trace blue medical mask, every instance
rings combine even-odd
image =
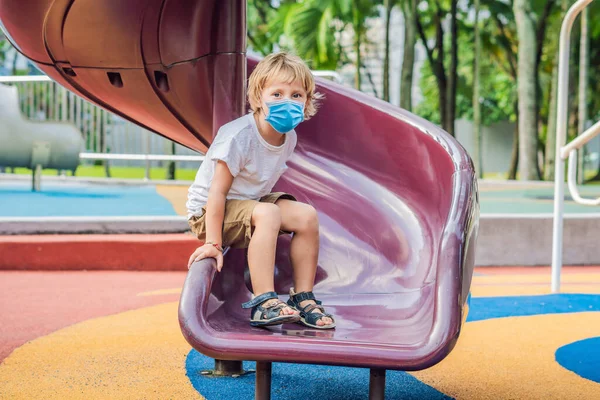
[[[286,99],[265,103],[268,109],[268,114],[265,120],[270,123],[273,128],[281,134],[285,134],[293,129],[304,120],[304,103],[297,102],[289,99]]]

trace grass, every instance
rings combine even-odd
[[[586,181],[584,185],[589,185],[593,186],[600,185],[600,180],[589,181],[596,176],[597,172],[596,170],[591,171],[587,170],[585,176]],[[494,180],[507,180],[507,173],[484,173],[483,179]],[[565,170],[565,183],[567,178],[567,173]],[[553,181],[548,182],[554,182]]]
[[[145,174],[145,167],[110,167],[111,177],[121,179],[143,179]],[[104,167],[100,166],[80,165],[76,171],[76,177],[106,177]],[[176,169],[176,180],[193,181],[197,170],[193,169]],[[162,180],[166,179],[166,168],[158,167],[154,167],[150,169],[150,180]],[[485,179],[506,179],[506,175],[499,173],[488,173],[483,175]],[[31,170],[26,168],[16,168],[14,173],[31,175]],[[43,175],[58,175],[57,170],[51,169],[43,170]],[[596,171],[588,171],[586,174],[586,180],[595,176]],[[600,185],[600,181],[586,182],[586,185]],[[72,175],[68,171],[67,175]]]
[[[143,179],[145,175],[145,167],[110,167],[111,178],[126,179]],[[76,171],[75,176],[80,177],[106,177],[104,166],[98,166],[80,165]],[[174,177],[178,180],[185,180],[190,181],[194,179],[197,170],[187,169],[177,169]],[[154,167],[150,169],[150,180],[162,180],[166,179],[167,168]],[[13,173],[20,174],[32,174],[31,170],[26,168],[15,168]],[[58,171],[54,169],[44,169],[42,175],[58,175]],[[70,170],[66,175],[71,176]]]

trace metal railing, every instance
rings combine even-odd
[[[110,161],[111,166],[126,166],[139,165],[141,161],[146,163],[146,179],[152,165],[158,162],[175,161],[180,168],[196,169],[203,158],[199,153],[176,144],[174,155],[172,149],[172,142],[89,102],[64,88],[45,75],[37,76],[0,76],[0,84],[7,84],[16,86],[19,93],[19,105],[24,118],[36,121],[54,121],[69,122],[75,125],[81,132],[84,140],[85,151],[80,158],[85,164],[97,160],[105,160]]]
[[[170,161],[179,162],[183,161],[194,162],[203,162],[205,157],[203,156],[179,155],[165,155],[143,154],[118,154],[96,153],[85,153],[79,153],[80,160],[122,160],[145,161],[145,165],[144,180],[146,181],[150,180],[151,161]]]
[[[89,102],[64,88],[44,74],[35,76],[0,76],[0,84],[15,85],[18,90],[21,111],[26,118],[37,121],[51,121],[72,122],[82,133],[85,145],[85,151],[79,155],[81,160],[103,160],[110,161],[112,166],[139,164],[140,161],[145,162],[145,179],[149,179],[149,173],[153,162],[176,161],[180,167],[196,169],[204,157],[198,153],[177,144],[173,155],[171,140],[159,136]],[[335,71],[320,70],[322,71],[312,71],[315,76],[325,78],[340,83],[342,77]]]
[[[568,172],[568,187],[573,198],[576,202],[587,205],[600,205],[600,198],[595,200],[582,198],[579,193],[576,180],[577,158],[577,150],[581,148],[593,138],[600,134],[600,122],[595,124],[570,143],[565,145],[566,139],[567,126],[569,71],[570,39],[572,27],[576,18],[593,0],[579,0],[569,9],[563,21],[560,34],[558,78],[558,94],[556,146],[554,203],[553,239],[552,262],[552,275],[551,290],[555,293],[560,291],[563,248],[564,186],[564,167],[565,159],[569,157]]]

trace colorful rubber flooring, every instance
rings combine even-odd
[[[168,199],[159,194],[155,186],[143,184],[137,185],[99,184],[79,182],[75,181],[63,182],[52,181],[42,182],[41,192],[31,192],[31,183],[27,181],[12,181],[0,182],[0,217],[39,217],[106,216],[162,216],[177,215],[173,205]]]
[[[253,399],[254,375],[237,378],[208,378],[199,373],[211,365],[211,360],[192,350],[182,337],[177,319],[177,299],[186,273],[127,272],[0,272],[0,399],[199,399]],[[456,348],[443,362],[427,370],[413,373],[388,371],[386,399],[600,399],[600,267],[576,267],[565,269],[562,295],[549,295],[549,268],[512,268],[478,269],[473,282],[470,314]],[[367,399],[368,370],[324,366],[273,364],[273,399]]]
[[[29,180],[0,181],[0,217],[91,216],[147,216],[160,215],[165,216],[186,215],[185,203],[190,182],[172,185],[149,184],[145,183],[135,184],[119,184],[107,182],[102,183],[80,180],[59,181],[46,179],[42,181],[42,188],[40,192],[32,192]],[[553,188],[551,184],[530,184],[514,183],[494,184],[489,182],[480,186],[481,213],[485,214],[514,213],[520,214],[533,213],[553,213]],[[565,213],[588,213],[599,211],[574,203],[567,194],[565,205]],[[584,197],[597,198],[600,194],[600,185],[588,185],[581,188],[581,192]]]

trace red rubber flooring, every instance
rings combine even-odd
[[[81,321],[93,318],[172,301],[178,301],[179,292],[139,296],[138,294],[166,288],[178,289],[182,287],[187,272],[88,271],[51,272],[41,271],[2,271],[0,275],[0,356],[0,363],[15,349],[28,341]]]

